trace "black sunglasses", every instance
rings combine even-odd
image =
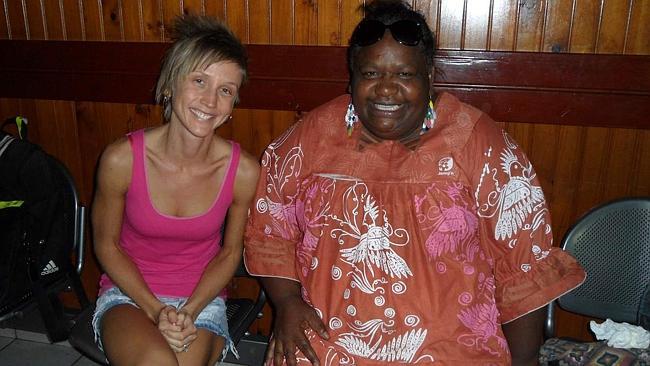
[[[422,37],[420,29],[420,23],[410,20],[401,20],[388,25],[376,20],[362,20],[358,25],[354,32],[355,36],[350,44],[364,47],[374,44],[383,38],[386,29],[389,29],[393,38],[401,44],[408,46],[416,46],[421,41]]]

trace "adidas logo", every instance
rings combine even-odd
[[[40,274],[41,276],[46,275],[52,274],[53,273],[59,271],[59,267],[57,267],[53,260],[50,260],[44,268]]]

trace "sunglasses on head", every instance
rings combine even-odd
[[[371,45],[377,42],[383,38],[386,29],[389,29],[393,38],[401,44],[408,46],[416,46],[422,39],[420,28],[420,23],[410,20],[401,20],[388,25],[376,20],[364,20],[360,22],[355,31],[355,37],[352,42],[353,45],[362,46],[362,47]]]

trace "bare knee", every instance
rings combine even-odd
[[[176,357],[174,353],[171,349],[167,350],[162,349],[158,348],[151,348],[142,351],[139,355],[135,361],[134,365],[139,366],[148,366],[152,365],[165,366],[177,366],[179,365]]]

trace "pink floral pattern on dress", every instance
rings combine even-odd
[[[303,276],[307,276],[311,267],[318,264],[313,262],[313,254],[318,244],[320,234],[324,225],[323,220],[329,212],[330,206],[328,197],[334,183],[330,181],[320,180],[309,185],[304,194],[296,200],[296,206],[297,225],[304,234],[301,242],[297,243],[297,258],[299,266]]]
[[[506,339],[498,335],[499,325],[497,321],[498,315],[497,305],[493,302],[491,303],[483,303],[471,306],[465,309],[461,309],[458,318],[465,326],[471,330],[472,334],[465,334],[458,337],[458,342],[468,347],[486,351],[494,355],[500,355],[502,351],[508,352],[508,347]],[[493,338],[501,350],[496,350],[488,344]]]
[[[477,233],[478,225],[478,219],[475,213],[468,209],[469,204],[465,200],[462,191],[463,187],[458,183],[452,183],[441,189],[434,182],[427,190],[426,197],[416,197],[416,207],[422,207],[421,202],[426,199],[432,201],[426,213],[420,215],[422,222],[432,229],[425,243],[430,258],[434,260],[447,253],[457,253],[456,259],[473,263],[474,257],[479,250]],[[440,193],[449,197],[453,203],[446,206],[438,198],[434,201],[433,197],[439,197]]]

